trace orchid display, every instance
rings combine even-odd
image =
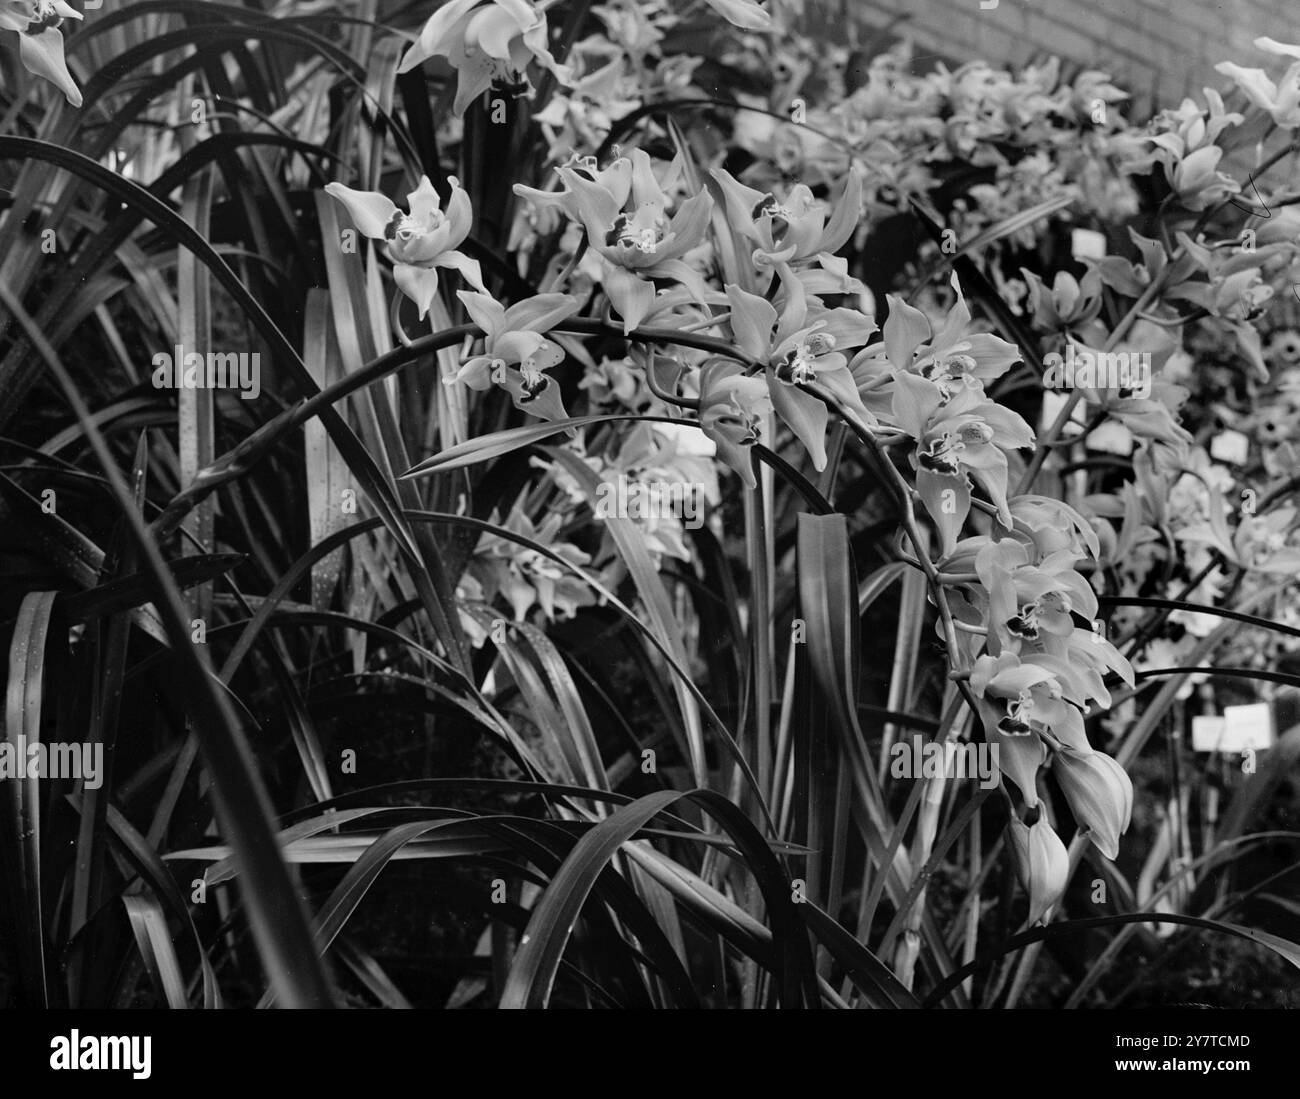
[[[408,1001],[365,938],[342,930],[391,859],[404,861],[446,956],[424,994],[452,1006],[1095,1006],[1132,997],[1192,935],[1237,936],[1284,969],[1300,946],[1250,925],[1259,903],[1293,917],[1294,866],[1269,879],[1251,859],[1289,841],[1291,712],[1300,686],[1300,151],[1300,45],[1254,39],[1285,71],[1240,58],[1217,65],[1220,86],[1145,110],[1121,79],[1052,58],[1014,67],[919,57],[905,30],[888,45],[846,11],[845,41],[819,41],[799,0],[462,0],[392,7],[149,5],[73,42],[87,103],[65,64],[62,0],[3,0],[0,21],[34,80],[10,88],[0,252],[6,461],[0,503],[13,527],[9,723],[38,738],[80,721],[117,759],[103,795],[83,777],[20,789],[0,819],[4,900],[33,962],[0,971],[30,1001],[335,1003]],[[264,371],[258,394],[150,386],[153,345],[213,369],[244,353]],[[189,898],[192,863],[221,905]],[[985,782],[953,760],[991,760]]]

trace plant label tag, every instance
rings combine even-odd
[[[1201,752],[1210,752],[1217,751],[1222,740],[1225,723],[1223,716],[1213,715],[1197,715],[1192,717],[1192,746],[1194,751]]]
[[[1121,423],[1115,420],[1107,420],[1089,434],[1085,441],[1086,447],[1090,450],[1122,456],[1127,456],[1132,453],[1135,443],[1132,433]]]
[[[1210,443],[1210,456],[1216,460],[1241,467],[1247,463],[1249,455],[1249,439],[1244,433],[1229,429],[1217,434]]]
[[[1071,235],[1071,246],[1072,256],[1077,260],[1088,259],[1103,260],[1107,253],[1107,244],[1105,236],[1101,233],[1093,230],[1078,228],[1074,228]]]
[[[1207,752],[1240,753],[1248,749],[1265,750],[1272,746],[1274,737],[1271,709],[1267,702],[1225,707],[1223,716],[1194,716],[1192,723],[1192,746],[1194,751]]]
[[[1271,707],[1268,703],[1260,703],[1224,707],[1225,739],[1231,741],[1233,752],[1247,749],[1264,750],[1274,746],[1274,732]]]

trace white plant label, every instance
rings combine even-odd
[[[1236,753],[1248,750],[1263,750],[1272,747],[1274,736],[1271,708],[1267,702],[1225,707],[1223,716],[1194,716],[1192,724],[1192,746],[1194,751]]]
[[[1242,433],[1234,430],[1225,430],[1214,437],[1210,446],[1210,454],[1215,460],[1238,466],[1246,465],[1249,455],[1249,438]]]

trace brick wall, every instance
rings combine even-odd
[[[1223,59],[1275,73],[1284,69],[1286,59],[1259,51],[1251,43],[1263,34],[1284,42],[1300,42],[1300,0],[1089,0],[998,0],[994,10],[980,10],[980,0],[805,0],[808,19],[842,38],[845,19],[857,26],[858,41],[863,43],[898,14],[909,17],[893,31],[913,38],[919,62],[930,57],[956,63],[978,58],[1005,65],[1017,65],[1051,53],[1082,67],[1100,69],[1121,80],[1133,96],[1133,114],[1145,117],[1153,102],[1167,107],[1208,85],[1225,91],[1231,83],[1212,68]]]

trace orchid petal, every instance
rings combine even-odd
[[[436,268],[423,268],[401,263],[393,265],[394,280],[399,289],[416,304],[421,321],[425,318],[437,292],[439,280]]]
[[[933,383],[916,375],[901,371],[896,375],[892,403],[892,413],[895,421],[903,431],[919,441],[923,438],[942,400],[942,394]]]
[[[325,188],[326,192],[344,205],[357,229],[367,238],[380,240],[385,239],[386,230],[399,212],[395,204],[385,196],[375,192],[363,192],[332,181]]]
[[[430,180],[426,175],[422,175],[416,190],[409,193],[407,197],[410,215],[415,221],[425,222],[434,214],[440,212],[440,199]]]
[[[960,531],[970,511],[971,501],[970,485],[967,477],[941,474],[922,468],[917,470],[916,479],[917,489],[924,505],[939,531],[941,539],[941,553],[945,556],[953,551]]]
[[[710,173],[722,190],[727,210],[727,221],[730,227],[752,241],[762,244],[771,242],[764,242],[755,225],[754,211],[767,195],[741,183],[724,169],[713,169]]]
[[[593,245],[604,246],[606,235],[610,230],[619,214],[621,206],[606,187],[586,179],[568,167],[562,167],[557,170],[572,194],[575,207]]]
[[[776,309],[765,299],[730,283],[725,288],[731,307],[731,325],[734,336],[741,350],[751,359],[760,362],[766,362],[770,350],[773,328],[777,320]]]
[[[573,295],[557,293],[537,294],[511,306],[505,312],[504,320],[506,329],[545,332],[561,321],[576,313],[582,305]]]
[[[467,282],[481,292],[486,292],[486,288],[483,284],[480,265],[477,260],[471,258],[457,251],[447,251],[436,257],[433,262],[435,266],[457,270]]]
[[[749,30],[765,30],[771,28],[771,16],[761,8],[752,0],[704,0],[707,4],[734,25]]]
[[[810,454],[815,468],[820,472],[826,468],[825,434],[828,421],[828,411],[825,404],[818,398],[796,387],[779,382],[769,366],[767,373],[770,394],[775,411],[791,429]]]
[[[465,307],[473,322],[483,330],[490,346],[494,340],[509,329],[505,322],[506,309],[489,294],[485,292],[477,293],[462,290],[457,292],[457,296]]]
[[[632,272],[611,263],[606,263],[603,278],[604,289],[614,307],[623,319],[623,329],[625,336],[638,326],[654,306],[655,292],[653,284],[645,281]]]
[[[491,87],[496,76],[493,61],[484,54],[478,54],[457,66],[457,90],[453,106],[453,114],[458,117],[462,116],[469,105]]]
[[[475,11],[465,29],[466,46],[475,45],[490,57],[503,61],[511,61],[510,46],[512,39],[520,38],[524,29],[510,13],[501,7],[493,5]]]
[[[28,71],[53,83],[63,92],[68,102],[74,107],[80,107],[83,102],[82,96],[67,67],[62,34],[56,28],[47,28],[38,34],[21,33],[19,37],[21,61]]]
[[[442,44],[453,39],[454,24],[468,14],[480,0],[451,0],[435,11],[425,24],[416,42],[407,51],[397,69],[399,74],[409,71],[432,56],[446,56],[446,47]]]
[[[1033,809],[1039,802],[1036,784],[1037,772],[1046,758],[1046,749],[1038,735],[1032,732],[1026,736],[1013,736],[1002,733],[996,728],[1001,715],[996,707],[985,702],[979,702],[979,707],[990,743],[998,746],[998,766],[1003,776],[1011,781],[1020,792],[1026,805]]]
[[[887,295],[889,311],[882,331],[887,354],[891,362],[902,371],[911,367],[916,349],[930,337],[931,329],[925,314],[896,295]]]
[[[822,253],[834,253],[851,238],[857,227],[862,215],[862,171],[855,165],[849,170],[843,191],[839,199],[834,205],[834,211],[821,236],[818,251]]]

